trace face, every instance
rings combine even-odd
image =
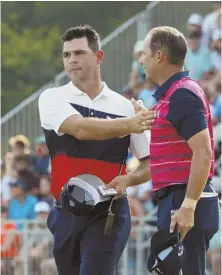
[[[24,147],[21,147],[15,144],[16,145],[12,146],[12,151],[15,157],[16,156],[21,156],[25,155],[25,151]]]
[[[11,193],[13,198],[16,198],[22,195],[23,193],[24,195],[24,190],[18,186],[16,185],[11,185]]]
[[[41,195],[48,195],[50,192],[50,181],[44,177],[43,176],[40,180],[40,191]]]
[[[187,39],[188,47],[194,52],[200,47],[200,43],[201,39],[199,38],[189,38]]]
[[[213,42],[213,47],[216,51],[220,53],[221,51],[221,39],[219,39]]]
[[[199,25],[188,24],[187,28],[189,32],[190,31],[201,31],[202,27],[203,26]]]
[[[149,33],[148,34],[144,41],[144,49],[142,54],[139,60],[139,62],[143,65],[146,76],[147,79],[152,82],[157,83],[157,78],[156,80],[157,73],[162,67],[164,63],[164,59],[163,52],[159,50],[154,54],[153,55],[150,47],[151,35],[153,34]]]
[[[48,155],[49,153],[48,148],[46,144],[41,144],[39,147],[41,151],[42,155]]]
[[[91,79],[99,68],[99,66],[102,62],[104,54],[103,51],[100,50],[95,53],[89,48],[87,38],[83,37],[84,38],[75,39],[68,41],[64,42],[63,49],[63,61],[65,70],[67,74],[74,83],[81,84],[83,81]]]

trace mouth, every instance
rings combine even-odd
[[[69,73],[70,72],[80,71],[82,69],[80,68],[72,68],[74,69],[69,69]]]

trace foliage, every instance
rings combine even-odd
[[[144,9],[148,2],[109,2],[62,1],[55,2],[47,1],[39,1],[27,2],[12,1],[10,2],[2,2],[2,23],[1,27],[2,49],[2,115],[50,80],[58,73],[62,70],[60,37],[64,30],[73,25],[84,24],[89,24],[96,28],[102,39],[133,15],[138,12]]]

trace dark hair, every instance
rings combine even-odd
[[[20,141],[16,141],[14,145],[20,148],[25,148],[25,143],[24,142],[19,140]]]
[[[15,162],[24,162],[29,165],[31,165],[31,162],[29,156],[25,155],[21,156],[16,156],[14,159]]]
[[[167,56],[167,57],[169,64],[178,65],[183,65],[187,51],[187,47],[186,40],[183,34],[176,29],[171,27],[165,26],[161,26],[163,27],[157,27],[151,30],[151,40],[150,45],[153,56],[158,50],[160,50],[164,51]]]
[[[191,39],[196,38],[201,38],[202,34],[203,33],[199,30],[193,30],[189,32],[187,36],[187,37]]]
[[[62,39],[63,44],[67,41],[72,41],[70,40],[86,37],[86,40],[87,38],[89,48],[95,53],[96,51],[100,50],[100,39],[99,35],[95,29],[88,25],[84,25],[82,26],[78,26],[70,28],[63,34]]]

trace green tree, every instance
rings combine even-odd
[[[62,70],[61,53],[61,34],[69,27],[73,25],[84,24],[89,24],[96,28],[103,38],[133,15],[138,12],[144,9],[148,2],[110,2],[60,1],[56,2],[42,1],[26,1],[24,2],[12,1],[10,2],[2,2],[2,24],[1,28],[2,48],[2,115],[50,80],[58,73]]]

